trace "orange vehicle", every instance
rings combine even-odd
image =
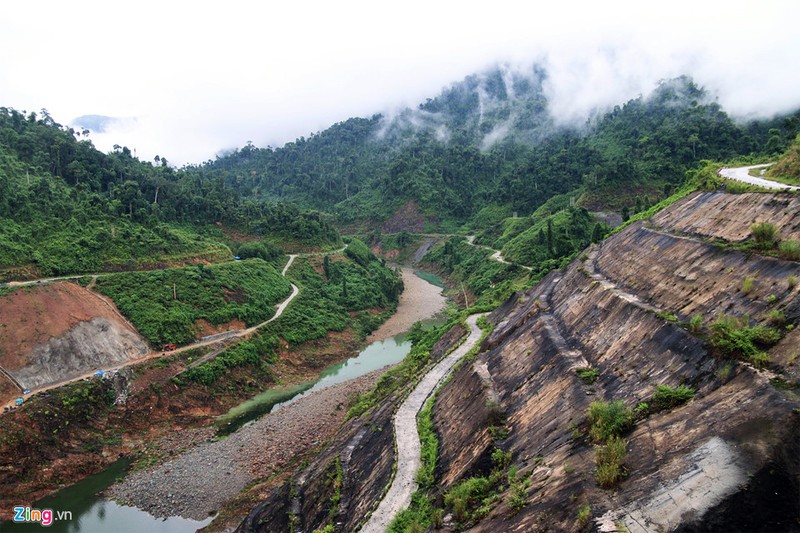
[[[176,345],[174,344],[164,344],[162,347],[162,351],[166,352],[167,351],[173,351],[176,349]]]

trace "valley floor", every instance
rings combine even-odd
[[[396,312],[374,332],[367,337],[367,342],[381,341],[409,330],[415,322],[422,321],[432,318],[444,309],[446,300],[441,291],[426,281],[414,274],[414,268],[402,267],[402,275],[404,290],[400,297]]]
[[[202,442],[176,458],[157,467],[131,474],[121,483],[112,487],[109,495],[122,503],[139,507],[158,517],[179,516],[199,520],[206,518],[232,500],[251,482],[266,479],[280,472],[295,461],[322,444],[335,433],[345,416],[349,401],[359,394],[369,391],[387,368],[384,368],[311,394],[264,417],[221,440]],[[161,446],[170,446],[172,441],[169,435],[162,439]],[[181,450],[164,450],[175,454]]]
[[[322,445],[334,434],[344,419],[349,403],[359,394],[369,391],[389,366],[316,392],[263,417],[220,441],[200,442],[174,459],[153,468],[132,474],[109,491],[111,496],[123,503],[134,505],[160,517],[177,516],[201,520],[235,500],[249,484],[259,482],[266,485],[263,489],[256,485],[255,496],[261,490],[268,490],[272,479]],[[404,289],[395,314],[368,338],[366,342],[377,342],[407,331],[415,322],[432,318],[444,309],[446,300],[439,289],[415,275],[412,268],[403,268]],[[236,503],[209,528],[217,530],[236,526],[242,517],[236,515]],[[169,448],[172,441],[168,435],[157,445]],[[171,455],[183,450],[163,450]],[[250,508],[251,504],[242,506],[245,513]]]

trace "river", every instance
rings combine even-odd
[[[292,387],[271,389],[239,405],[218,419],[221,434],[229,434],[248,422],[321,389],[368,373],[381,367],[399,362],[409,353],[411,344],[406,338],[406,332],[414,322],[437,323],[436,315],[444,308],[445,301],[435,277],[404,268],[403,277],[405,288],[399,303],[397,312],[367,339],[370,343],[355,357],[326,368],[317,380]],[[120,478],[124,477],[130,464],[129,460],[119,460],[100,472],[35,503],[31,508],[40,510],[51,509],[55,515],[60,511],[69,511],[73,516],[68,520],[55,520],[47,530],[74,533],[88,533],[108,531],[119,533],[147,531],[152,532],[191,532],[208,524],[212,517],[200,521],[174,517],[159,519],[135,507],[122,506],[99,495]],[[39,523],[23,523],[1,522],[0,530],[21,531],[42,531]]]

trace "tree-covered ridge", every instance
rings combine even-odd
[[[338,247],[341,241],[328,216],[301,210],[293,206],[278,205],[243,196],[232,186],[225,184],[222,176],[209,174],[199,169],[173,169],[164,158],[157,157],[153,164],[138,160],[128,148],[120,147],[108,155],[98,151],[83,134],[57,124],[47,112],[24,114],[12,109],[0,108],[0,281],[27,277],[141,268],[198,261],[215,262],[232,259],[232,253],[216,224],[224,224],[246,233],[260,235],[276,246],[289,242],[296,249],[321,249]]]
[[[709,95],[686,77],[663,81],[652,94],[630,101],[596,117],[582,128],[555,127],[541,86],[547,74],[538,68],[527,74],[499,69],[467,78],[414,109],[407,109],[393,116],[349,120],[280,148],[259,149],[249,146],[202,166],[206,170],[225,174],[225,182],[262,195],[297,201],[304,205],[335,212],[340,224],[385,220],[401,206],[412,200],[430,219],[444,228],[456,227],[475,216],[485,205],[498,204],[528,215],[553,196],[577,190],[578,204],[593,210],[632,207],[637,196],[658,200],[683,181],[686,172],[705,159],[722,160],[784,148],[797,132],[798,118],[737,125]]]

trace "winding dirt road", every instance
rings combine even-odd
[[[481,248],[492,251],[491,259],[495,260],[501,263],[514,266],[517,266],[526,270],[532,271],[532,267],[516,263],[511,262],[503,258],[501,250],[496,250],[487,246],[480,245],[473,243],[476,237],[475,235],[471,235],[467,237],[467,243],[475,247]]]
[[[179,353],[196,348],[215,344],[225,340],[249,336],[258,329],[280,317],[291,301],[299,295],[300,290],[296,285],[290,282],[293,291],[286,299],[277,305],[275,314],[269,319],[259,324],[243,330],[233,330],[224,333],[224,337],[216,336],[212,339],[196,342],[179,348],[168,353],[172,354]],[[95,376],[95,371],[84,374],[61,381],[30,391],[34,394],[57,388],[84,379]],[[150,359],[163,356],[163,352],[159,350],[147,354],[143,356],[106,369],[108,371],[116,371],[128,366],[141,363]],[[298,256],[307,254],[290,254],[288,260],[281,273],[285,277],[288,270]],[[23,285],[61,280],[65,278],[50,278],[18,283],[18,285]],[[222,352],[221,350],[215,352],[193,363],[191,367],[207,361]],[[14,402],[7,403],[8,408],[13,406]],[[345,249],[329,252],[337,253]],[[22,387],[19,383],[14,380],[17,385]]]
[[[751,169],[757,169],[766,168],[775,163],[766,163],[768,164],[753,165],[744,167],[732,168],[723,168],[719,170],[719,176],[724,178],[742,182],[770,189],[779,190],[800,190],[800,187],[793,186],[762,178],[751,176],[749,173]]]
[[[466,322],[470,331],[469,336],[459,347],[443,359],[427,373],[401,405],[394,417],[394,424],[397,449],[397,471],[388,491],[368,521],[361,529],[361,533],[384,533],[395,515],[410,504],[412,494],[417,490],[416,475],[421,463],[420,454],[421,450],[416,418],[426,401],[448,375],[455,364],[473,348],[480,339],[482,332],[475,322],[484,314],[475,314],[467,318]]]

